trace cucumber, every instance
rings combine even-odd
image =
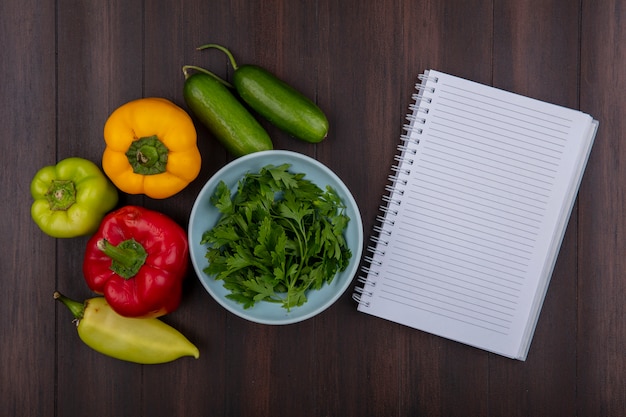
[[[317,143],[323,140],[328,134],[329,124],[327,118],[323,112],[315,103],[298,91],[263,68],[253,65],[244,65],[238,66],[232,54],[228,49],[216,44],[206,44],[197,49],[216,48],[227,54],[234,70],[232,83],[241,98],[254,110],[276,127],[297,138],[312,143]]]
[[[268,133],[222,81],[209,73],[205,73],[202,68],[184,65],[183,70],[186,78],[183,89],[184,100],[191,111],[209,130],[214,136],[233,156],[237,157],[256,152],[273,149],[273,143]],[[194,69],[200,71],[189,75],[189,69]]]

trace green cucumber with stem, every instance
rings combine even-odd
[[[232,78],[232,83],[239,95],[251,108],[278,128],[299,139],[312,143],[318,143],[327,137],[329,126],[328,119],[324,113],[315,103],[298,91],[263,68],[253,65],[238,65],[232,53],[226,48],[217,44],[207,44],[196,48],[200,50],[211,48],[218,49],[227,55],[234,70]]]
[[[230,85],[205,69],[187,64],[183,69],[185,80],[183,91],[184,100],[191,111],[209,130],[214,136],[232,155],[237,157],[256,152],[273,149],[273,143],[267,132],[255,118],[231,92]]]

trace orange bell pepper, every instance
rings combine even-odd
[[[179,192],[199,175],[201,164],[201,156],[197,146],[197,134],[191,117],[181,108],[165,98],[143,98],[126,103],[114,111],[107,120],[104,127],[104,137],[106,144],[102,159],[103,171],[120,190],[129,194],[144,194],[152,198],[161,199],[169,197]]]

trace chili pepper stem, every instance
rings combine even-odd
[[[83,317],[85,307],[83,303],[73,300],[63,295],[59,291],[55,291],[53,295],[54,299],[59,301],[63,303],[70,311],[77,321],[82,319]]]
[[[197,50],[201,50],[210,48],[214,48],[219,50],[225,53],[228,57],[235,72],[238,68],[238,66],[234,57],[232,53],[226,48],[220,45],[216,44],[207,44],[201,46],[197,48]]]

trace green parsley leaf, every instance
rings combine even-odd
[[[257,173],[247,173],[238,183],[234,195],[224,182],[219,183],[210,201],[222,213],[216,225],[203,233],[201,243],[207,247],[206,257],[209,263],[204,272],[223,282],[223,287],[231,292],[226,296],[249,309],[258,302],[278,302],[287,310],[305,304],[308,291],[318,290],[331,281],[337,273],[346,269],[352,255],[343,236],[350,219],[345,213],[345,205],[335,190],[328,186],[323,190],[305,178],[304,174],[291,172],[289,163],[277,166],[267,165]]]

